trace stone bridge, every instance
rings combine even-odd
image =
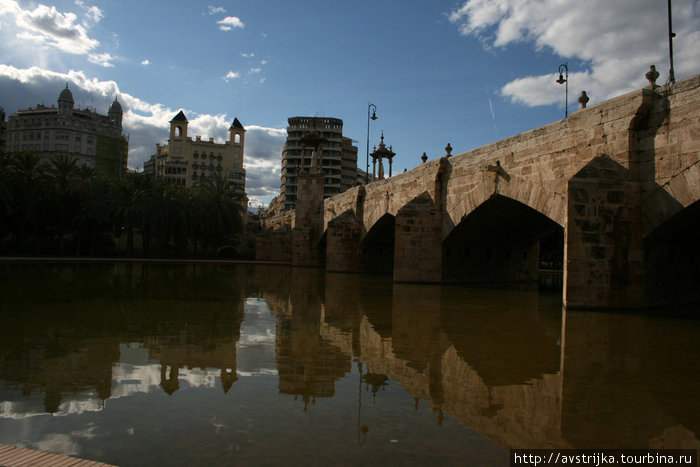
[[[322,175],[312,169],[299,174],[298,210],[262,222],[267,230],[258,238],[257,259],[290,261],[295,266],[325,266],[327,271],[358,272],[391,272],[396,282],[500,282],[562,283],[565,306],[573,308],[621,308],[693,303],[700,298],[700,114],[700,75],[652,89],[642,89],[572,113],[565,119],[458,155],[441,157],[396,176],[354,188],[322,201]]]

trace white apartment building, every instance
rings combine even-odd
[[[156,145],[156,153],[144,165],[144,172],[159,178],[167,179],[170,183],[191,187],[200,179],[213,178],[218,175],[222,175],[232,181],[236,189],[245,195],[245,178],[246,172],[243,166],[245,138],[245,129],[236,117],[229,129],[230,139],[224,143],[215,143],[213,138],[204,141],[201,136],[197,136],[193,139],[187,135],[189,122],[181,110],[170,122],[170,137],[166,146]]]
[[[325,198],[344,191],[358,184],[357,156],[358,148],[352,144],[352,140],[342,135],[343,120],[326,117],[293,117],[288,119],[287,139],[282,151],[281,192],[280,196],[284,210],[294,209],[296,205],[297,193],[297,175],[302,167],[310,167],[313,148],[306,148],[303,154],[301,140],[304,135],[311,132],[319,133],[325,140],[323,147],[323,152],[320,156],[320,168],[324,176],[324,194]]]

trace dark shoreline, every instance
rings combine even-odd
[[[223,265],[246,264],[257,264],[270,265],[291,266],[290,262],[261,261],[247,260],[196,259],[141,258],[100,257],[16,257],[0,257],[0,263],[149,263],[156,264],[160,263],[165,264],[202,264]]]

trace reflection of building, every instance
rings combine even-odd
[[[275,309],[270,305],[277,317],[276,356],[279,379],[279,393],[301,396],[306,408],[310,400],[313,403],[317,397],[332,397],[335,393],[335,381],[351,371],[351,357],[320,336],[320,309],[309,303],[298,303],[300,299],[296,299],[294,304],[298,306],[298,311]]]
[[[243,166],[245,130],[239,120],[235,118],[229,130],[230,139],[224,143],[215,143],[213,137],[203,141],[201,136],[196,136],[195,140],[188,136],[188,128],[189,122],[181,110],[170,122],[170,134],[168,145],[162,146],[158,144],[156,152],[144,165],[144,172],[159,178],[164,178],[173,184],[191,186],[200,179],[210,179],[216,176],[223,176],[234,183],[237,190],[245,194],[245,170]]]
[[[186,367],[190,369],[218,369],[223,390],[226,394],[238,377],[236,370],[237,358],[236,342],[240,336],[235,335],[228,338],[220,336],[207,338],[202,343],[184,345],[177,340],[170,342],[169,339],[159,338],[148,341],[149,357],[160,362],[161,368],[161,378],[160,385],[170,395],[179,388],[180,370]],[[192,336],[193,340],[201,339],[201,336]]]
[[[309,132],[317,132],[325,139],[322,153],[320,157],[320,168],[323,174],[324,197],[328,197],[346,190],[357,185],[359,178],[357,167],[357,147],[352,145],[352,140],[342,135],[343,120],[335,118],[315,117],[293,117],[288,119],[287,140],[282,152],[282,166],[281,197],[284,203],[284,210],[295,209],[297,197],[297,176],[300,170],[311,166],[313,147],[308,147],[302,152],[302,137]]]
[[[72,94],[67,85],[61,92],[58,99],[58,107],[38,105],[34,108],[23,109],[8,118],[6,136],[6,152],[30,152],[41,156],[46,161],[60,154],[67,154],[77,159],[79,164],[94,167],[98,174],[116,178],[125,172],[127,166],[128,140],[122,133],[122,122],[123,110],[116,98],[109,108],[107,117],[87,108],[81,109],[75,108]]]

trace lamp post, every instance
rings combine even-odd
[[[559,66],[559,78],[555,81],[559,84],[565,84],[565,118],[568,117],[568,67],[566,63]]]
[[[669,82],[675,83],[675,76],[673,58],[673,39],[676,35],[672,30],[672,11],[671,0],[668,0],[668,18],[669,40],[670,67],[669,76]]]
[[[365,184],[369,184],[369,136],[370,120],[377,120],[376,113],[377,108],[373,103],[368,103],[368,109],[367,130],[367,134],[366,157],[366,171]],[[372,109],[372,113],[370,118],[370,109]]]

